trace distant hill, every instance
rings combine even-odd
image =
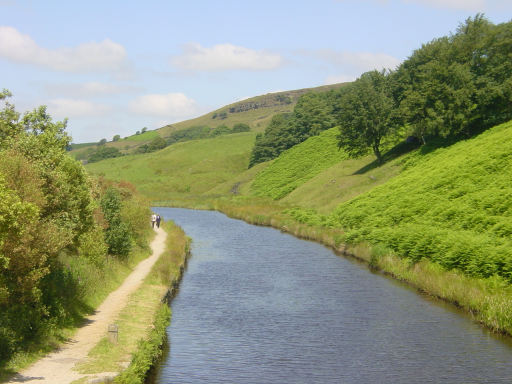
[[[254,97],[233,103],[206,114],[200,117],[169,125],[137,135],[135,134],[115,142],[111,141],[106,143],[106,147],[113,147],[118,149],[124,154],[134,153],[141,146],[149,143],[156,137],[168,138],[171,132],[197,126],[205,126],[213,128],[224,125],[231,128],[236,124],[241,123],[249,125],[252,131],[261,133],[275,114],[291,112],[300,96],[309,92],[323,92],[340,87],[348,83],[338,83],[340,84],[327,85],[318,87],[272,93]],[[86,159],[97,147],[97,143],[73,144],[70,154],[80,160]]]
[[[327,85],[318,87],[272,93],[254,97],[233,103],[197,118],[166,126],[157,130],[162,137],[168,136],[170,132],[177,130],[199,125],[210,126],[214,127],[224,124],[230,127],[238,123],[244,123],[249,125],[254,132],[262,132],[273,116],[278,113],[282,113],[291,112],[296,104],[300,96],[309,92],[323,92],[340,87],[348,83],[338,83],[340,84]]]

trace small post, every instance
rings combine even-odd
[[[115,324],[110,324],[108,327],[108,338],[109,342],[113,344],[117,344],[118,340],[118,326]]]

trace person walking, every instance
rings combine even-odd
[[[152,228],[154,228],[156,220],[157,220],[157,216],[154,214],[152,214],[151,218]]]
[[[156,216],[156,220],[157,228],[161,227],[160,226],[161,219],[160,215],[158,215]]]

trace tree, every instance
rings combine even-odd
[[[387,135],[394,126],[392,118],[395,112],[395,103],[391,93],[388,74],[383,71],[372,71],[364,74],[351,85],[347,89],[341,100],[341,112],[338,117],[340,128],[338,139],[340,148],[344,148],[350,156],[359,156],[367,152],[371,147],[379,163],[383,162],[380,147],[383,137]]]
[[[234,125],[232,129],[232,133],[247,132],[251,131],[250,130],[250,126],[248,124],[242,123],[238,123]]]
[[[102,146],[106,144],[107,142],[108,141],[104,138],[102,139],[98,142],[99,147],[100,146]]]
[[[141,133],[145,133],[147,131],[147,127],[143,127],[141,131]]]
[[[223,125],[218,126],[211,132],[211,136],[213,136],[213,137],[227,134],[231,133],[231,131],[225,124],[221,124]]]
[[[65,131],[66,120],[54,123],[43,105],[21,116],[10,103],[5,102],[4,108],[0,112],[0,340],[0,360],[9,357],[14,350],[44,334],[69,314],[70,307],[66,305],[67,297],[77,298],[72,291],[73,278],[62,266],[59,255],[75,250],[82,235],[94,225],[92,196],[88,178],[83,167],[65,152],[71,140]],[[10,97],[9,91],[2,91],[0,99]]]
[[[164,148],[168,145],[167,144],[166,140],[159,136],[155,138],[149,143],[148,152],[156,151]]]
[[[512,22],[494,25],[484,18],[480,13],[473,18],[469,18],[458,28],[456,33],[449,36],[436,39],[416,50],[411,57],[402,63],[394,76],[396,78],[394,94],[400,105],[400,114],[412,133],[426,141],[426,136],[439,136],[444,137],[461,135],[468,136],[494,125],[510,120],[512,116],[510,105],[512,96]]]
[[[0,147],[7,138],[15,136],[19,134],[23,130],[22,126],[18,124],[20,115],[15,109],[13,105],[7,102],[5,102],[4,108],[0,112]],[[0,100],[4,100],[12,96],[12,95],[8,90],[4,89],[0,92]]]
[[[115,142],[116,142],[120,140],[120,135],[118,134],[114,136],[112,141]]]
[[[255,144],[252,150],[249,164],[249,168],[259,163],[271,160],[277,157],[283,151],[291,147],[295,141],[290,133],[290,129],[292,117],[292,114],[278,114],[273,116],[269,124],[266,128],[264,134],[259,133],[256,137]]]
[[[119,157],[123,155],[119,150],[118,148],[113,147],[101,146],[94,152],[88,157],[88,162],[95,162],[103,160],[103,159]]]
[[[324,94],[311,92],[300,97],[294,109],[294,130],[299,143],[311,136],[319,135],[323,131],[331,128],[335,125],[335,121],[332,115],[332,108],[328,103]]]
[[[280,114],[273,116],[263,135],[259,134],[256,138],[255,145],[252,151],[249,164],[249,168],[260,162],[267,161],[277,157],[284,151],[304,141],[310,137],[320,134],[321,132],[334,126],[335,122],[333,114],[333,107],[325,93],[315,93],[311,92],[300,97],[296,105],[292,114]]]
[[[122,202],[119,192],[113,188],[108,188],[101,200],[101,207],[108,225],[105,236],[109,251],[110,254],[126,257],[130,252],[132,244],[132,239],[127,224],[123,222],[121,215]]]

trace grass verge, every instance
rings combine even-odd
[[[81,373],[94,377],[115,377],[114,382],[119,383],[143,383],[146,373],[157,360],[161,354],[161,347],[165,339],[165,330],[170,321],[171,311],[168,305],[166,298],[172,295],[172,291],[181,278],[189,251],[189,240],[181,229],[172,222],[166,222],[162,225],[167,232],[166,249],[140,287],[129,299],[127,306],[121,312],[116,322],[118,329],[118,342],[114,345],[105,337],[90,351],[88,360],[76,368]]]

